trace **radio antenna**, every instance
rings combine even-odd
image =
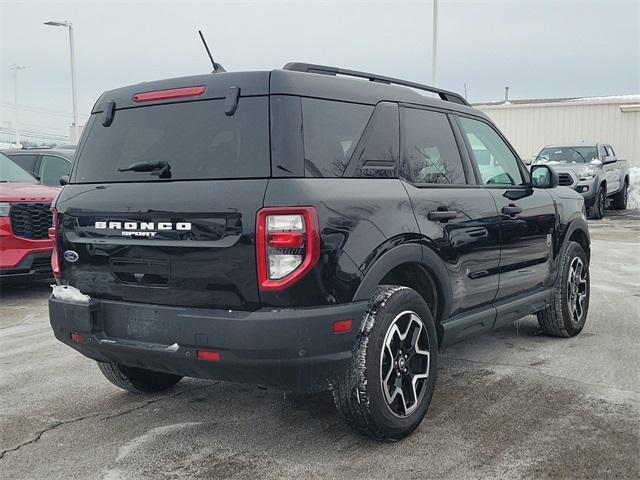
[[[213,69],[212,73],[215,73],[226,72],[226,71],[222,65],[215,62],[209,48],[207,43],[201,30],[198,30],[199,35],[206,50],[208,57],[209,57],[213,67]]]

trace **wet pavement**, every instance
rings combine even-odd
[[[142,397],[120,391],[104,380],[94,363],[53,339],[47,316],[48,284],[21,288],[2,287],[0,310],[0,479],[95,479],[360,478],[364,479],[493,478],[639,478],[640,470],[640,212],[607,212],[606,220],[590,222],[592,238],[592,299],[587,324],[581,335],[567,340],[542,336],[533,316],[505,328],[449,347],[440,357],[439,377],[430,410],[422,424],[411,437],[396,443],[377,443],[352,433],[342,424],[328,395],[300,396],[248,386],[186,378],[170,391]]]

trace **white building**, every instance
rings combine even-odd
[[[581,140],[608,143],[612,145],[618,157],[627,160],[629,166],[640,166],[640,95],[555,99],[518,100],[477,104],[473,106],[486,113],[504,133],[523,159],[533,158],[545,145],[576,142]]]

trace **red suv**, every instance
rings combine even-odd
[[[0,154],[0,280],[13,280],[47,278],[52,277],[51,262],[52,241],[48,237],[48,229],[52,223],[51,204],[60,189],[39,184],[32,176],[3,154]]]

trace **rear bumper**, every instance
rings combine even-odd
[[[266,309],[250,312],[173,307],[92,299],[89,305],[64,302],[50,297],[49,304],[50,322],[57,338],[91,359],[187,376],[266,385],[290,391],[313,392],[327,389],[331,380],[347,368],[351,359],[352,349],[367,303],[362,302],[315,308],[283,309]],[[352,332],[336,334],[332,332],[333,321],[353,319]],[[197,350],[212,350],[220,353],[220,360],[216,362],[197,360]],[[71,340],[71,333],[80,333],[83,339],[76,343]]]

